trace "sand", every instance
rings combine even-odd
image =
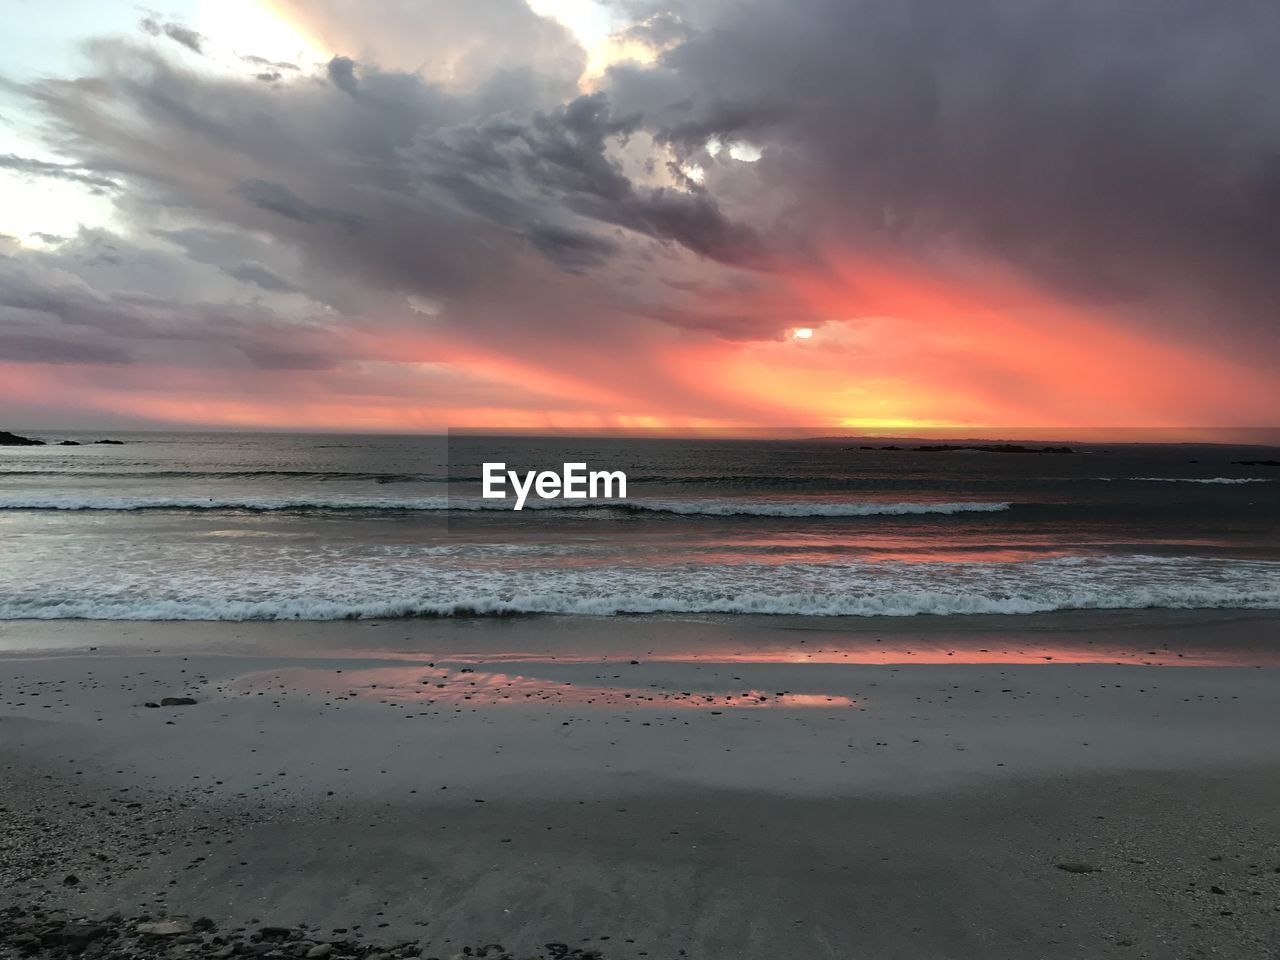
[[[5,807],[3,877],[9,901],[63,906],[73,912],[209,915],[223,925],[256,921],[346,928],[380,940],[421,938],[443,957],[457,944],[497,941],[522,950],[567,937],[616,957],[1022,958],[1280,956],[1280,674],[1272,648],[1280,621],[1273,617],[1170,613],[899,621],[660,620],[656,618],[307,624],[8,623],[0,627],[0,806]],[[181,695],[197,699],[190,706],[145,707]]]

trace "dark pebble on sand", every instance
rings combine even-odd
[[[1097,872],[1100,868],[1090,864],[1078,862],[1056,863],[1057,868],[1066,872],[1078,874]]]

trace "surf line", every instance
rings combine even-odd
[[[561,472],[528,470],[522,476],[517,470],[507,470],[506,462],[484,462],[482,495],[483,499],[508,499],[507,488],[508,480],[515,496],[512,510],[522,510],[531,492],[543,500],[558,499],[622,499],[626,497],[627,479],[624,471],[588,471],[586,462],[563,463]]]

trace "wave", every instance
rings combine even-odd
[[[1125,480],[1129,481],[1150,482],[1185,483],[1206,484],[1232,484],[1265,483],[1272,482],[1273,478],[1229,478],[1225,477],[1209,478],[1146,477],[1114,478],[1105,477],[1097,479],[1104,481]]]
[[[691,500],[687,501],[627,501],[617,506],[627,510],[685,515],[781,517],[849,517],[939,514],[946,515],[971,512],[989,513],[1009,510],[1013,504],[1006,502],[963,501],[959,502],[851,502],[712,500]]]
[[[255,470],[86,470],[19,469],[9,470],[0,469],[0,478],[13,477],[73,476],[79,479],[168,479],[191,480],[248,480],[267,479],[308,480],[323,482],[372,482],[382,484],[413,483],[480,482],[481,476],[469,477],[425,474],[261,469]]]
[[[0,595],[0,619],[209,620],[315,620],[554,615],[734,614],[827,616],[1010,615],[1086,609],[1280,609],[1280,562],[1141,556],[1065,557],[1013,563],[853,563],[725,566],[696,564],[631,568],[488,569],[424,568],[420,565],[339,565],[289,573],[270,571],[230,580],[167,571],[164,578],[122,582],[118,571],[96,583],[68,574],[65,583],[32,582],[40,598]]]
[[[227,498],[122,496],[64,497],[21,496],[0,498],[0,510],[115,511],[180,510],[206,511],[231,510],[258,512],[355,511],[375,512],[512,511],[512,501],[469,499],[442,497],[408,498],[355,497],[310,498],[232,497]],[[672,501],[532,501],[525,504],[524,510],[607,510],[636,513],[719,516],[792,517],[849,517],[997,512],[1011,509],[1009,502],[888,502],[708,500]]]

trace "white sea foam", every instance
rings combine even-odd
[[[1063,557],[1011,563],[851,563],[772,565],[682,565],[540,569],[423,568],[419,563],[360,562],[284,570],[262,570],[238,580],[211,578],[197,571],[134,582],[127,571],[113,570],[99,581],[83,574],[55,583],[32,580],[33,591],[0,593],[0,619],[41,618],[192,620],[320,620],[420,616],[555,614],[605,615],[667,613],[790,614],[817,616],[875,616],[1017,614],[1076,609],[1201,608],[1280,609],[1280,562],[1178,557],[1127,556],[1123,557]]]

